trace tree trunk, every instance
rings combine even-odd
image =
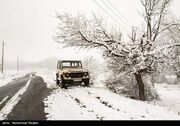
[[[134,74],[139,88],[139,100],[144,101],[146,100],[145,95],[144,85],[141,74],[140,73],[136,73]]]

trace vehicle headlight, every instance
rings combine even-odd
[[[88,72],[85,72],[84,75],[86,78],[88,76]]]
[[[69,75],[68,72],[67,74],[66,72],[65,77],[67,77],[68,79]]]

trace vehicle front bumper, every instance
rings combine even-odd
[[[84,82],[84,83],[89,81],[91,79],[89,77],[77,78],[68,78],[64,77],[63,80],[64,81],[67,83],[73,83],[80,82]]]

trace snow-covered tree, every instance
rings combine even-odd
[[[180,46],[177,46],[172,49],[172,50],[174,54],[172,58],[173,60],[172,59],[173,63],[172,61],[172,67],[175,72],[176,70],[176,74],[179,79],[180,77]],[[170,41],[171,41],[177,45],[179,45],[180,43],[180,33],[179,35],[180,31],[179,27],[174,27],[176,28],[169,29],[169,34],[166,34],[166,38]],[[179,20],[178,22],[180,22]]]
[[[104,55],[111,63],[111,67],[113,67],[119,72],[125,72],[133,75],[135,79],[138,86],[139,92],[138,92],[140,100],[146,100],[144,85],[144,77],[147,76],[147,73],[151,73],[157,70],[158,63],[163,63],[168,59],[169,49],[175,45],[166,45],[160,46],[162,47],[157,46],[157,38],[164,32],[173,27],[177,27],[179,25],[175,22],[168,22],[166,16],[168,7],[172,0],[140,0],[144,8],[143,15],[146,25],[146,27],[142,30],[145,31],[141,34],[134,30],[133,29],[132,35],[130,41],[126,41],[122,40],[122,33],[115,29],[110,32],[103,27],[103,23],[102,19],[98,19],[95,15],[93,19],[89,20],[83,15],[74,16],[67,14],[56,14],[59,21],[58,29],[55,40],[58,42],[65,44],[65,46],[73,46],[83,48],[99,48],[103,49]]]

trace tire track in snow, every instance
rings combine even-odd
[[[99,102],[105,106],[116,111],[120,112],[120,109],[118,108],[114,108],[113,105],[109,104],[110,103],[106,101],[101,99],[101,97],[96,97],[94,98],[98,99]],[[124,113],[127,113],[125,110]]]
[[[108,102],[109,101],[104,100],[99,96],[97,96],[93,95],[93,93],[89,91],[88,92],[89,96],[95,98],[102,104],[110,109],[112,109],[116,111],[121,112],[119,108],[112,107],[114,106]],[[128,113],[125,111],[123,111],[123,113]]]
[[[127,111],[123,111],[118,108],[116,108],[111,104],[109,104],[111,103],[107,101],[102,99],[100,96],[97,96],[92,93],[89,91],[88,92],[89,96],[91,96],[91,97],[96,99],[98,101],[103,105],[109,109],[116,111],[120,113],[122,113],[127,114],[128,112]],[[132,120],[135,118],[131,117],[129,118]],[[142,117],[144,118],[144,116],[139,116]]]
[[[118,112],[126,114],[128,112],[126,111],[122,111],[118,108],[113,107],[113,105],[112,105],[107,101],[104,100],[100,97],[95,97],[99,102],[110,109],[114,110]],[[144,118],[147,116],[143,115],[139,115],[140,118]],[[132,120],[135,118],[131,117],[129,118]]]
[[[4,98],[3,99],[0,103],[0,105],[4,103],[9,97],[10,96],[7,96]]]
[[[63,95],[64,93],[65,97],[67,97],[71,98],[74,102],[75,100],[75,102],[80,108],[85,109],[87,109],[85,110],[89,113],[93,113],[93,115],[95,115],[98,120],[103,120],[104,118],[105,117],[98,115],[100,114],[95,113],[94,110],[89,110],[86,105],[82,102],[81,101],[80,99],[76,98],[71,95],[67,93],[63,92]]]
[[[112,106],[114,105],[110,103],[112,102],[109,102],[101,98],[100,96],[96,95],[89,90],[88,89],[86,93],[89,95],[87,95],[88,97],[86,98],[89,98],[89,101],[93,100],[93,99],[97,101],[96,103],[102,104],[103,106],[110,110],[113,110],[114,112],[116,111],[118,113],[126,115],[129,113],[126,111],[120,110],[120,108]],[[95,114],[97,119],[100,120],[104,120],[105,118],[101,112],[101,114],[97,114],[100,112],[97,113],[95,108],[94,110],[93,108],[88,110],[88,107],[85,107],[89,105],[87,104],[86,106],[80,99],[82,98],[78,97],[80,98],[76,97],[73,97],[73,93],[71,92],[70,94],[66,94],[71,98],[75,101],[76,101],[76,102],[81,108],[85,109],[89,112]],[[128,117],[132,120],[135,118],[132,117]],[[145,118],[145,116],[140,116],[141,118]]]
[[[21,97],[26,91],[30,84],[31,80],[32,79],[28,80],[28,81],[25,86],[20,89],[6,104],[1,110],[0,113],[0,120],[5,120],[10,113],[19,101],[20,101]]]

